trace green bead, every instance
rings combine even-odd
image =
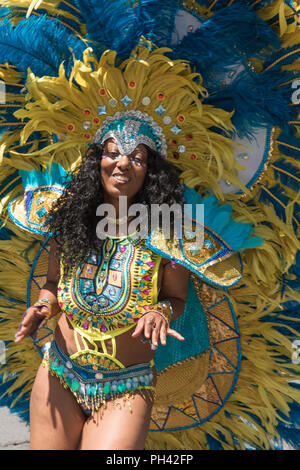
[[[117,388],[118,388],[118,391],[122,393],[123,392],[126,390],[126,386],[124,382],[120,384],[119,384]]]
[[[105,385],[104,385],[103,389],[103,393],[106,394],[108,394],[110,391],[110,386],[111,385],[107,384]]]
[[[60,376],[64,375],[63,374],[63,366],[62,365],[58,367],[57,366],[56,373]]]
[[[76,392],[77,391],[79,390],[80,386],[81,385],[77,382],[72,382],[71,387],[72,390]]]

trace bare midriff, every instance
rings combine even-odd
[[[142,363],[150,362],[153,358],[155,354],[155,350],[152,350],[149,342],[142,343],[140,336],[135,338],[131,337],[137,324],[133,324],[131,328],[115,337],[116,347],[116,359],[122,363],[126,367]],[[66,315],[62,314],[59,320],[55,332],[55,338],[58,345],[64,352],[70,356],[74,354],[78,351],[74,336],[74,330]],[[164,261],[162,262],[159,267],[157,283],[158,290],[160,289],[162,281]],[[112,342],[111,338],[104,341],[108,354],[112,354],[113,350]],[[100,353],[102,349],[100,341],[94,341]],[[78,335],[78,339],[81,349],[84,346],[81,338]],[[92,346],[86,338],[85,341],[92,350]]]

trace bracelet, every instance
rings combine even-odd
[[[39,299],[33,306],[39,307],[43,307],[43,306],[48,308],[48,312],[45,316],[46,323],[51,317],[52,311],[52,306],[50,300],[46,298],[42,299]]]
[[[169,326],[170,321],[172,320],[173,312],[172,306],[170,301],[168,300],[163,300],[165,301],[161,301],[156,304],[151,306],[150,308],[143,316],[148,313],[152,311],[154,311],[164,318]]]

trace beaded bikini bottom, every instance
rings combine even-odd
[[[109,400],[122,397],[130,406],[130,399],[137,390],[148,390],[152,392],[149,396],[153,399],[154,397],[153,374],[152,370],[153,362],[139,364],[114,371],[106,368],[99,368],[95,371],[88,365],[83,367],[72,361],[68,355],[61,350],[55,341],[45,344],[45,351],[42,363],[47,366],[52,375],[58,377],[64,388],[68,389],[72,392],[81,408],[86,416],[90,416]]]

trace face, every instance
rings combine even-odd
[[[147,150],[143,144],[139,144],[129,156],[120,154],[117,144],[113,139],[109,139],[105,144],[101,162],[101,178],[102,184],[107,201],[118,198],[120,196],[127,196],[129,203],[133,201],[135,197],[143,185],[147,170]]]

